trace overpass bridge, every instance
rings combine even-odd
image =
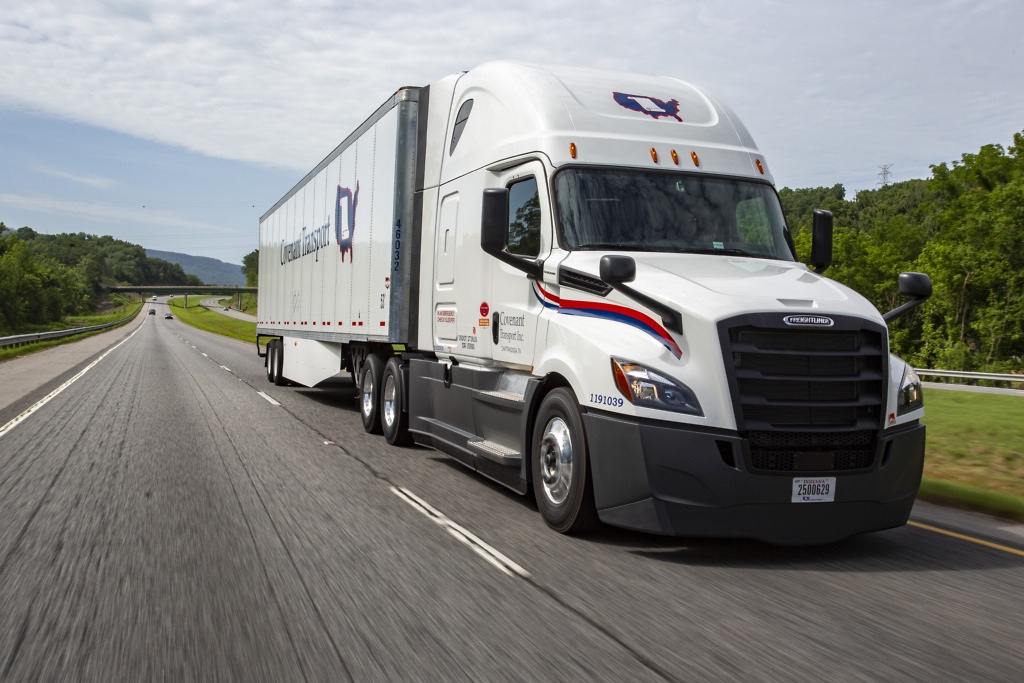
[[[160,295],[167,296],[184,295],[186,308],[188,306],[188,295],[204,294],[238,295],[238,307],[241,307],[240,294],[245,293],[257,293],[257,287],[237,286],[207,285],[115,285],[104,287],[109,292],[126,292],[137,293],[144,297],[151,295]]]
[[[112,292],[134,292],[144,296],[148,294],[165,295],[216,294],[257,293],[257,287],[210,285],[121,285],[117,286],[105,286],[106,290]]]

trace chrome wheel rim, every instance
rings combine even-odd
[[[368,417],[373,413],[374,393],[373,379],[370,372],[366,372],[364,375],[362,391],[362,411],[364,416]]]
[[[539,458],[541,481],[544,493],[548,501],[557,506],[563,504],[569,495],[572,482],[574,459],[571,431],[565,421],[557,416],[548,422],[540,442]]]
[[[385,422],[389,427],[395,423],[396,417],[396,404],[395,400],[396,394],[396,384],[394,375],[389,374],[386,378],[383,393],[383,411],[382,416]]]

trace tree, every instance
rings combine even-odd
[[[243,264],[241,269],[246,278],[246,286],[250,287],[254,287],[258,285],[259,251],[257,248],[243,257]]]

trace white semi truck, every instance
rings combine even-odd
[[[816,212],[811,268],[798,262],[766,161],[735,114],[706,91],[672,78],[498,60],[423,87],[402,87],[260,219],[258,336],[266,340],[267,380],[312,387],[347,370],[356,382],[363,427],[395,444],[427,445],[523,495],[532,489],[544,522],[561,533],[581,532],[600,522],[660,534],[753,538],[780,544],[822,543],[905,524],[921,480],[925,439],[920,381],[910,366],[889,352],[887,322],[923,301],[932,291],[927,275],[903,272],[898,286],[910,300],[884,317],[857,293],[820,275],[831,260],[831,214]]]

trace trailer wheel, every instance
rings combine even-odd
[[[545,522],[558,532],[568,534],[585,532],[593,528],[597,521],[585,436],[578,406],[571,390],[557,387],[544,397],[539,409],[533,435],[533,455],[531,464],[536,502]]]
[[[380,412],[382,429],[385,437],[389,444],[401,446],[409,444],[411,440],[408,430],[408,417],[406,401],[406,394],[401,367],[401,361],[397,356],[393,356],[388,359],[383,370]]]
[[[268,342],[266,350],[266,373],[268,382],[274,383],[275,378],[276,359],[275,346],[275,339]]]
[[[274,376],[273,381],[276,386],[284,386],[287,382],[283,375],[283,362],[284,350],[283,339],[274,340],[275,347],[274,354]]]
[[[379,354],[370,354],[363,361],[359,385],[360,391],[359,396],[361,417],[365,431],[374,434],[379,434],[382,430],[380,414],[380,406],[382,402],[379,397],[383,371],[383,362]]]

